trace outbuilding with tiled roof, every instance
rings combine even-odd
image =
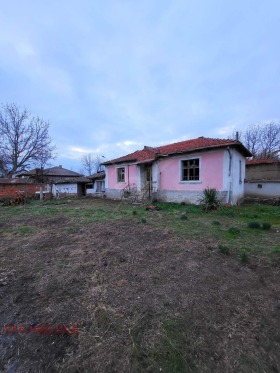
[[[271,198],[280,198],[280,159],[260,158],[254,158],[256,159],[247,160],[246,165],[245,193],[245,197]]]

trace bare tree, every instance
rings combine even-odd
[[[28,110],[22,109],[17,104],[2,104],[0,111],[0,171],[4,177],[11,177],[14,172],[21,170],[24,168],[28,168],[32,165],[42,167],[47,163],[47,161],[53,158],[54,147],[51,142],[48,131],[50,125],[41,118],[32,116]]]
[[[81,158],[82,166],[88,176],[99,171],[103,170],[103,167],[101,166],[102,160],[103,162],[103,157],[99,155],[93,155],[92,153],[88,153]]]
[[[256,124],[251,126],[247,128],[242,137],[245,146],[250,150],[254,157],[259,158],[279,158],[280,154],[280,123],[271,122],[265,125]]]

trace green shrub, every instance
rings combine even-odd
[[[249,261],[249,256],[247,252],[246,251],[242,251],[244,252],[241,252],[240,257],[242,262],[244,263],[248,263]]]
[[[218,221],[213,221],[212,224],[213,225],[219,226],[221,223]]]
[[[218,247],[221,253],[228,255],[229,255],[230,250],[229,249],[228,247],[223,245],[219,245]]]
[[[181,215],[180,218],[182,220],[188,220],[188,217],[186,213],[185,213]]]
[[[228,232],[233,235],[237,235],[240,234],[240,229],[236,227],[233,227],[229,228]]]
[[[248,225],[249,228],[255,229],[259,229],[261,228],[261,224],[258,222],[249,222]]]
[[[266,222],[262,223],[262,229],[265,230],[270,230],[271,228],[271,224]]]
[[[146,223],[146,219],[144,218],[142,218],[141,221],[142,223]]]
[[[137,211],[135,210],[133,210],[132,213],[133,215],[137,215]]]
[[[203,194],[204,196],[199,201],[205,211],[207,211],[218,210],[221,206],[221,202],[218,198],[218,192],[216,189],[212,188],[207,188],[203,190]]]

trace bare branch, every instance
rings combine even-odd
[[[280,158],[280,123],[271,122],[265,125],[258,124],[252,125],[245,131],[242,137],[244,144],[251,152],[255,158]]]
[[[39,117],[32,117],[30,113],[25,109],[22,109],[15,104],[7,104],[1,106],[0,115],[0,172],[4,175],[9,177],[16,171],[38,164],[43,165],[49,160],[53,158],[54,147],[48,134],[49,124]]]
[[[94,155],[91,153],[87,153],[89,154],[84,155],[81,159],[82,166],[85,171],[87,175],[90,175],[97,172],[102,170],[102,168],[101,164],[103,160],[101,156],[99,155]]]

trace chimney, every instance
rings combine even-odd
[[[240,132],[236,131],[236,141],[239,141],[239,133]]]

